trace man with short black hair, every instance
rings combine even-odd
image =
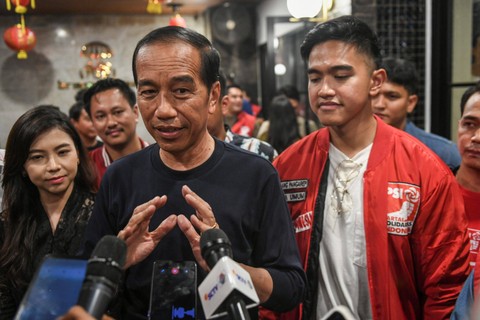
[[[413,112],[418,102],[418,76],[413,63],[407,60],[396,58],[386,58],[382,60],[381,67],[385,69],[387,73],[387,79],[382,85],[378,94],[373,98],[372,102],[373,112],[384,121],[390,125],[406,132],[418,139],[426,145],[442,159],[452,171],[458,167],[461,159],[456,145],[451,141],[445,138],[435,134],[427,132],[417,127],[413,122],[408,119],[408,115]]]
[[[228,100],[227,107],[224,113],[224,119],[225,123],[229,126],[232,132],[240,135],[252,137],[253,136],[256,124],[256,117],[243,111],[243,92],[241,87],[237,84],[232,84],[227,86],[227,92]]]
[[[462,161],[456,173],[456,178],[462,192],[469,223],[468,227],[470,242],[470,252],[471,264],[474,265],[480,248],[480,81],[475,85],[467,89],[462,96],[460,105],[461,111],[461,118],[458,125],[457,138],[457,142]]]
[[[139,41],[134,51],[132,67],[137,90],[137,104],[146,127],[156,143],[142,150],[115,161],[106,172],[95,200],[95,205],[86,233],[86,254],[92,251],[98,241],[106,234],[115,234],[127,243],[126,276],[120,314],[125,319],[147,319],[149,305],[153,265],[156,260],[196,261],[198,268],[198,284],[202,281],[209,269],[201,253],[199,241],[201,233],[212,228],[221,228],[228,236],[232,244],[233,258],[248,272],[262,305],[279,312],[290,310],[302,302],[306,284],[305,274],[300,263],[291,220],[277,173],[269,161],[211,136],[207,128],[208,117],[214,113],[220,97],[220,85],[218,81],[220,56],[206,37],[188,28],[167,26],[153,30]],[[257,316],[257,307],[249,311],[254,320]]]
[[[120,79],[108,78],[98,81],[85,92],[83,98],[85,109],[89,115],[97,132],[104,144],[101,148],[98,148],[90,152],[90,156],[95,164],[97,169],[97,181],[99,186],[104,174],[111,163],[122,157],[140,150],[149,145],[136,134],[136,127],[138,120],[138,110],[135,93],[126,82]]]
[[[456,178],[462,193],[469,224],[468,229],[470,241],[470,263],[474,268],[467,280],[460,294],[451,318],[453,320],[478,319],[480,314],[480,301],[479,297],[480,281],[480,257],[479,253],[480,241],[480,81],[473,86],[469,87],[462,95],[460,103],[461,118],[458,123],[457,138],[458,147],[462,158],[462,162],[456,173]]]
[[[302,261],[308,277],[309,290],[302,306],[294,312],[282,315],[283,319],[319,319],[336,307],[345,306],[359,319],[448,319],[469,271],[467,221],[459,188],[450,170],[430,149],[408,134],[386,124],[373,114],[371,103],[374,96],[378,94],[386,76],[385,70],[380,67],[381,56],[377,37],[367,24],[352,16],[342,16],[317,25],[306,36],[301,48],[302,57],[307,63],[309,100],[311,108],[325,127],[295,143],[279,155],[274,162],[280,176],[291,214]]]

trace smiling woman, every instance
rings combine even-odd
[[[28,111],[15,122],[8,137],[5,153],[2,185],[4,189],[3,202],[3,210],[0,216],[0,257],[0,313],[3,319],[9,319],[13,317],[35,271],[46,254],[57,256],[75,256],[80,246],[80,242],[94,205],[95,172],[78,135],[67,116],[54,106],[39,106]]]

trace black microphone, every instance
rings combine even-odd
[[[125,264],[126,258],[127,247],[124,241],[112,235],[107,235],[102,238],[95,247],[89,260],[88,260],[85,278],[78,299],[77,304],[82,307],[91,315],[97,319],[101,319],[115,295],[119,284],[121,283],[123,276],[123,268]]]
[[[210,229],[202,233],[200,240],[200,244],[202,256],[206,261],[211,270],[208,275],[199,287],[199,291],[205,314],[208,317],[215,315],[215,317],[228,314],[230,319],[241,320],[251,320],[247,308],[258,305],[259,300],[249,274],[237,263],[232,258],[232,251],[231,244],[226,234],[221,229]],[[247,307],[245,300],[250,304]]]
[[[228,237],[225,232],[220,229],[213,228],[215,229],[210,229],[202,233],[200,239],[200,245],[202,257],[206,260],[208,266],[212,269],[218,262],[224,256],[232,258],[233,254],[230,241]]]

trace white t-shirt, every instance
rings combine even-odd
[[[349,308],[355,316],[361,319],[372,319],[368,281],[363,208],[363,176],[367,166],[372,144],[367,147],[350,159],[330,143],[329,155],[330,163],[325,204],[322,239],[320,243],[319,264],[319,282],[317,310],[317,317],[320,318],[335,306],[343,305]],[[342,168],[343,164],[347,164],[347,168]],[[339,201],[342,205],[338,205]]]

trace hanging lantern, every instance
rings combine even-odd
[[[6,0],[6,2],[7,10],[11,11],[11,5],[15,6],[15,12],[18,14],[22,14],[26,13],[27,9],[27,6],[31,3],[32,10],[33,9],[35,9],[35,0],[29,1],[31,0]]]
[[[177,13],[170,19],[169,24],[171,26],[187,27],[186,26],[186,24],[185,19],[179,14]]]
[[[22,27],[20,23],[7,29],[4,34],[4,40],[8,47],[15,51],[18,51],[17,56],[18,59],[27,59],[27,51],[31,50],[35,47],[36,43],[36,37],[33,31],[26,27]]]

